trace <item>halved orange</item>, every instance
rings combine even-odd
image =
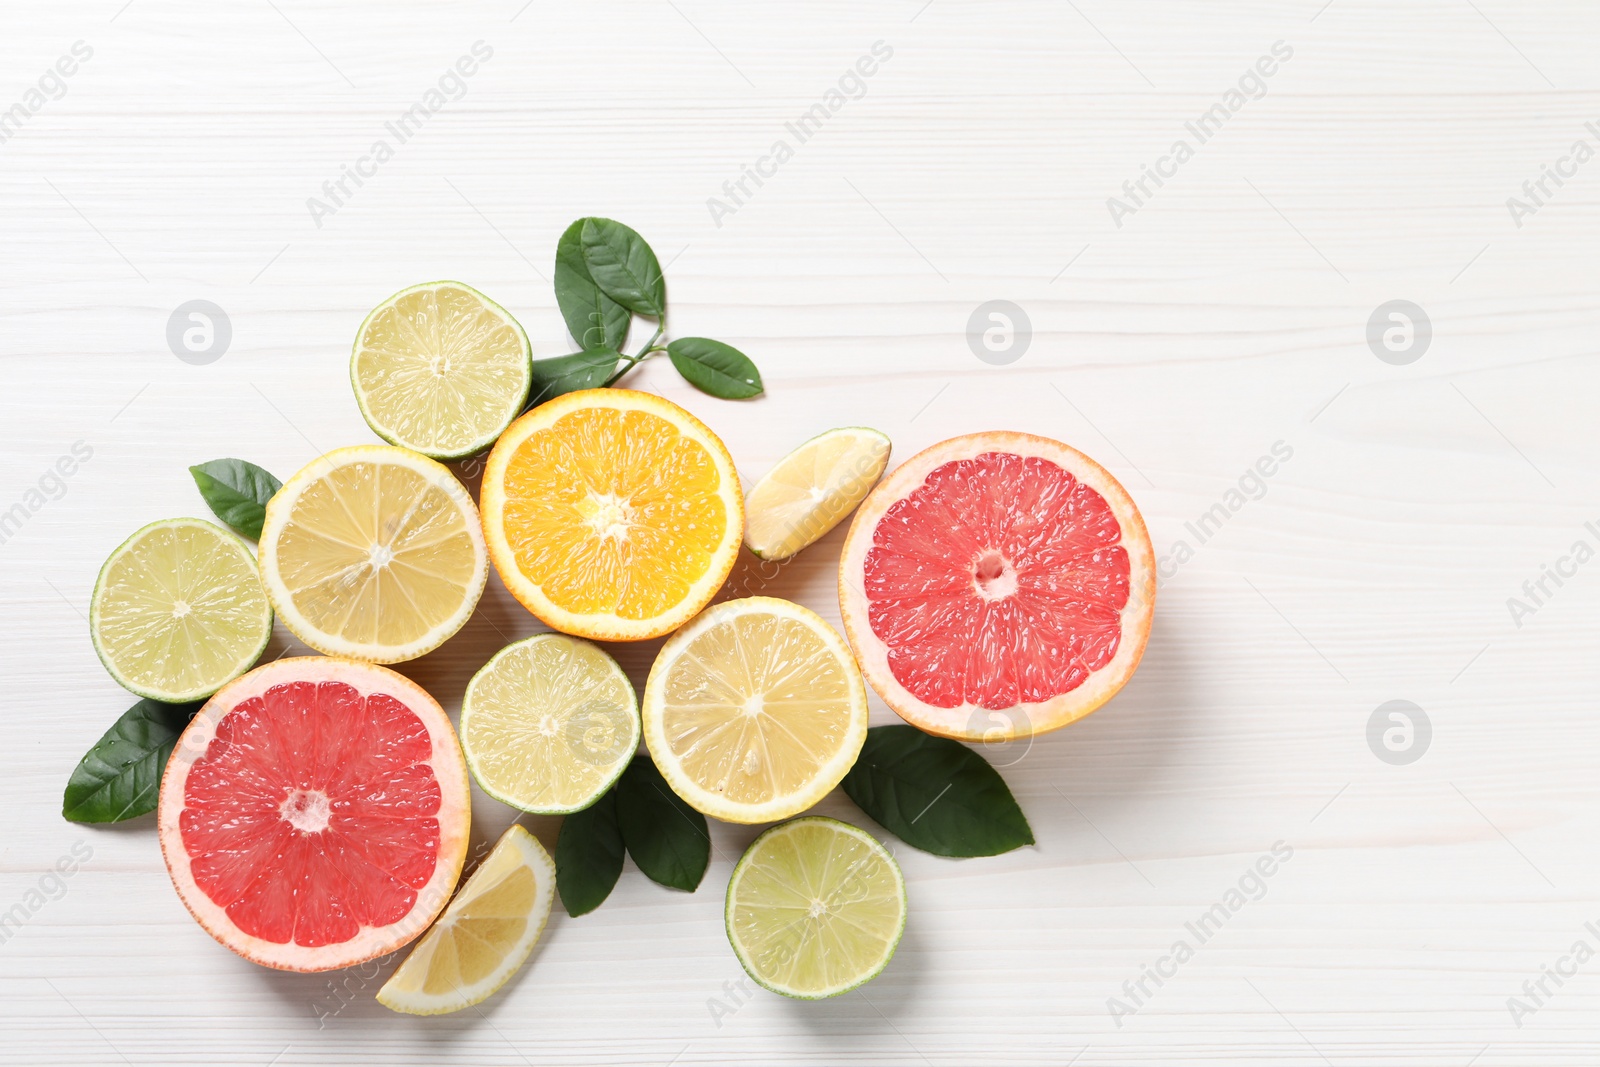
[[[510,426],[491,452],[482,482],[481,511],[490,556],[505,585],[530,612],[558,631],[601,640],[639,640],[668,634],[704,608],[726,578],[739,551],[743,533],[743,502],[738,475],[723,443],[691,413],[653,394],[605,387],[566,394],[535,408]]]

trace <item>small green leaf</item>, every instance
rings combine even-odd
[[[190,471],[202,495],[215,515],[229,526],[251,539],[259,539],[266,505],[281,486],[281,481],[262,468],[242,460],[228,458],[216,460],[189,467]]]
[[[592,350],[554,358],[532,361],[533,379],[527,406],[531,408],[557,396],[578,390],[603,387],[614,372],[621,355],[617,350],[608,348]]]
[[[665,286],[659,262],[647,242],[634,230],[610,219],[586,218],[581,221],[581,243],[584,262],[593,281],[606,296],[636,313],[658,318],[663,315],[665,307]]]
[[[174,705],[146,699],[134,704],[90,749],[72,774],[64,793],[63,814],[67,820],[83,823],[108,823],[126,820],[153,811],[158,801],[160,784],[165,765],[181,733],[204,701]]]
[[[649,756],[636,756],[616,787],[618,818],[626,848],[635,863],[648,877],[662,885],[692,892],[701,881],[709,864],[710,838],[705,817],[676,795],[662,777]]]
[[[744,399],[756,396],[764,391],[759,372],[751,360],[736,349],[719,341],[702,338],[680,338],[667,345],[669,358],[682,376],[692,385],[704,392],[723,399]]]
[[[606,899],[618,880],[623,866],[624,844],[617,816],[617,791],[614,787],[588,808],[566,815],[559,833],[555,854],[558,889],[568,916],[577,917],[594,910]]]
[[[931,736],[906,724],[871,728],[857,762],[842,782],[845,793],[872,819],[910,845],[937,855],[964,857],[997,855],[1034,842],[1030,827],[1002,778],[984,758],[955,740]]]
[[[557,302],[569,331],[580,348],[587,350],[601,348],[620,349],[626,339],[631,323],[630,311],[606,295],[595,282],[585,261],[581,236],[585,219],[580,219],[570,225],[558,241],[553,281]]]

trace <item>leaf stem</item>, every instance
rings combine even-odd
[[[622,355],[623,365],[604,383],[604,387],[609,387],[613,385],[636,366],[656,352],[666,351],[666,347],[656,344],[664,334],[664,318],[652,337],[638,353],[630,356],[626,354]]]
[[[658,324],[657,329],[651,339],[635,358],[636,361],[643,358],[650,353],[657,350],[657,343],[664,334],[665,324],[664,318]]]

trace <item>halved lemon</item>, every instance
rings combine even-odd
[[[460,629],[475,608],[487,579],[487,559],[482,532],[472,498],[446,466],[406,449],[388,446],[356,446],[333,451],[312,462],[290,479],[268,503],[259,544],[263,584],[280,619],[304,644],[327,654],[387,664],[413,659],[437,647]]]
[[[507,587],[527,609],[556,630],[602,640],[636,640],[660,636],[680,626],[706,605],[728,575],[738,552],[744,525],[738,474],[723,443],[692,414],[653,394],[618,388],[569,392],[522,415],[501,437],[487,461],[481,492],[485,533],[492,559]]]
[[[883,972],[902,936],[908,911],[903,874],[889,851],[866,831],[826,817],[804,817],[768,829],[754,841],[734,869],[727,892],[725,918],[729,940],[742,966],[757,983],[772,991],[795,998],[818,999],[838,995],[858,987]]]
[[[546,925],[552,905],[556,874],[554,863],[542,845],[522,826],[513,824],[462,887],[443,914],[377,994],[377,1001],[394,1011],[420,1015],[445,1014],[480,1003],[497,991],[523,965]]]
[[[732,823],[760,823],[785,818],[813,806],[842,780],[859,754],[866,737],[868,714],[863,678],[843,639],[818,615],[799,605],[775,598],[755,597],[720,603],[708,609],[667,640],[652,667],[644,694],[643,721],[646,746],[663,776],[679,796],[702,813]]]
[[[786,456],[754,485],[746,498],[746,543],[754,555],[767,560],[781,560],[792,556],[824,536],[859,505],[884,474],[892,447],[888,436],[870,428],[848,427],[828,431],[807,441]]]
[[[641,731],[637,699],[630,681],[613,658],[592,643],[564,635],[545,633],[511,644],[498,653],[469,681],[462,703],[460,733],[469,769],[485,793],[524,811],[546,814],[569,813],[589,806],[617,780],[636,752]]]
[[[139,696],[166,702],[186,702],[209,696],[254,665],[271,637],[272,614],[254,558],[240,538],[210,523],[190,518],[154,522],[135,532],[112,553],[98,575],[90,605],[90,631],[95,650],[114,680]]]
[[[520,324],[503,308],[462,282],[443,281],[414,286],[396,294],[368,314],[357,333],[349,371],[358,406],[370,427],[385,440],[438,459],[459,458],[487,448],[514,419],[526,401],[532,378],[530,343]]]

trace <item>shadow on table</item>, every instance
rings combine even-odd
[[[1052,733],[1002,744],[974,746],[1004,777],[1030,821],[1040,847],[1061,842],[1063,829],[1069,830],[1073,855],[1136,857],[1141,844],[1118,833],[1119,823],[1160,794],[1159,784],[1181,760],[1195,710],[1192,663],[1186,653],[1193,645],[1183,628],[1197,624],[1192,618],[1158,614],[1140,667],[1119,694],[1091,715]]]

